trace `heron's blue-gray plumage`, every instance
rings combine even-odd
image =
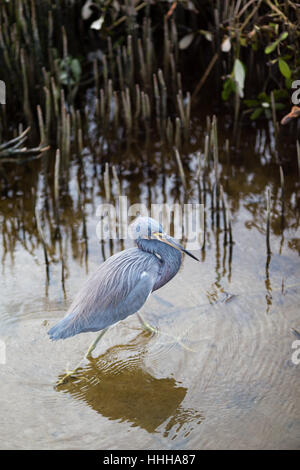
[[[182,261],[182,255],[180,251],[176,249],[164,244],[157,240],[150,240],[141,239],[137,240],[137,244],[140,249],[149,253],[152,253],[159,257],[160,261],[160,271],[153,288],[153,291],[157,290],[171,280],[175,276],[179,269]]]
[[[135,313],[142,307],[150,293],[163,285],[176,274],[180,266],[181,254],[173,248],[161,245],[158,241],[156,249],[153,253],[144,251],[138,248],[127,249],[111,257],[101,265],[87,281],[77,295],[64,318],[48,331],[52,340],[68,338],[82,332],[99,331]],[[177,263],[173,258],[166,262],[161,259],[162,247],[164,252],[175,251]]]
[[[47,332],[53,340],[63,339],[84,332],[99,331],[137,312],[143,306],[151,292],[161,287],[174,277],[181,265],[182,257],[180,250],[154,239],[136,238],[137,247],[125,250],[114,255],[104,262],[86,282],[75,298],[65,317]]]

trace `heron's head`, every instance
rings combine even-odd
[[[164,232],[161,224],[155,220],[149,217],[144,217],[140,216],[134,220],[130,226],[130,231],[133,238],[137,243],[141,240],[157,240],[162,243],[166,244],[182,252],[187,254],[197,261],[200,261],[193,254],[188,251],[173,238]]]

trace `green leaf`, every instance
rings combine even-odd
[[[276,23],[270,22],[267,24],[275,30],[278,26]]]
[[[281,110],[286,108],[286,105],[282,103],[275,103],[275,109],[277,110]]]
[[[276,41],[267,46],[266,46],[265,50],[265,54],[269,54],[273,52],[276,48],[279,43],[279,42],[277,39]]]
[[[71,67],[74,78],[76,82],[78,82],[80,78],[81,72],[81,67],[80,63],[78,59],[73,59],[71,63]]]
[[[228,77],[225,81],[223,86],[222,95],[222,99],[225,101],[227,101],[232,93],[234,93],[236,89],[236,86],[234,80],[230,77]]]
[[[244,94],[245,73],[245,69],[243,64],[239,59],[235,59],[233,71],[234,78],[237,85],[238,91],[240,97],[243,98]]]
[[[279,40],[279,41],[283,41],[284,40],[288,37],[289,33],[288,32],[284,32],[280,35]]]
[[[276,101],[280,99],[287,99],[289,96],[289,94],[287,90],[283,89],[274,89],[273,92],[275,100]]]
[[[256,107],[260,105],[260,102],[258,100],[252,99],[250,99],[246,100],[248,99],[244,100],[244,104],[250,108]]]
[[[261,92],[260,94],[259,92],[258,99],[261,101],[266,101],[270,102],[270,98],[268,96],[265,92]]]
[[[72,58],[70,55],[59,61],[59,76],[60,82],[64,85],[73,86],[77,83],[79,82],[81,74],[81,66],[79,60],[76,58]]]
[[[68,82],[68,75],[66,71],[61,71],[59,75],[60,82],[63,84],[67,84]]]
[[[269,54],[274,51],[279,43],[284,40],[288,37],[288,32],[283,32],[277,40],[267,46],[266,46],[265,50],[265,54]]]
[[[199,32],[200,34],[204,35],[205,38],[210,42],[212,42],[213,38],[213,36],[211,32],[209,31],[200,29]]]
[[[280,41],[276,41],[270,44],[271,45],[266,46],[265,50],[265,54],[269,54],[275,50],[279,42]]]
[[[285,83],[287,89],[290,89],[291,88],[293,83],[293,79],[290,77],[288,78],[286,78]]]
[[[289,66],[286,61],[280,58],[278,62],[279,68],[280,71],[282,75],[286,78],[290,78],[291,76],[291,71]]]
[[[253,112],[250,117],[251,120],[255,120],[258,119],[258,118],[261,114],[263,110],[261,109],[263,108],[256,108]]]

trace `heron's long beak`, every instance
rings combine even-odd
[[[153,232],[153,236],[160,241],[171,246],[176,249],[188,255],[194,259],[198,261],[201,261],[196,257],[192,254],[192,253],[187,250],[181,245],[174,240],[173,238],[168,235],[164,233],[155,232],[154,234]]]

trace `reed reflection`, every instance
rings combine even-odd
[[[168,204],[201,202],[205,205],[202,261],[206,261],[207,251],[213,246],[215,257],[215,273],[217,283],[226,278],[230,283],[233,273],[232,263],[235,237],[235,218],[245,208],[250,216],[245,227],[264,233],[266,222],[265,206],[263,195],[267,184],[271,189],[271,205],[270,234],[281,239],[280,253],[286,246],[300,254],[299,244],[292,232],[297,230],[299,218],[297,191],[291,169],[281,164],[280,171],[277,162],[269,162],[270,174],[266,174],[264,160],[260,154],[261,147],[259,143],[261,132],[247,133],[248,149],[242,138],[241,145],[246,157],[237,160],[238,149],[230,149],[226,135],[221,132],[219,138],[219,154],[214,156],[215,146],[212,136],[213,122],[209,120],[207,126],[197,130],[204,142],[203,149],[198,142],[185,148],[177,159],[169,149],[160,148],[154,138],[146,150],[142,144],[140,149],[135,141],[125,157],[119,148],[111,147],[112,155],[103,157],[95,143],[97,137],[85,135],[85,156],[75,154],[59,183],[59,197],[57,197],[58,184],[54,174],[55,153],[51,151],[46,152],[41,163],[34,162],[15,168],[2,166],[0,212],[2,223],[2,265],[13,261],[18,245],[43,262],[41,251],[44,236],[49,265],[45,271],[45,282],[51,281],[51,266],[60,262],[62,291],[66,293],[66,278],[69,272],[69,262],[71,258],[84,266],[87,275],[91,242],[95,246],[96,207],[108,199],[115,204],[120,195],[126,195],[129,203],[142,202],[149,208],[151,203],[164,202]],[[126,242],[115,240],[99,242],[99,262],[126,247]],[[38,205],[43,238],[37,229],[36,210]],[[263,150],[270,153],[271,139],[264,138]],[[256,158],[248,158],[251,146],[257,150]]]

